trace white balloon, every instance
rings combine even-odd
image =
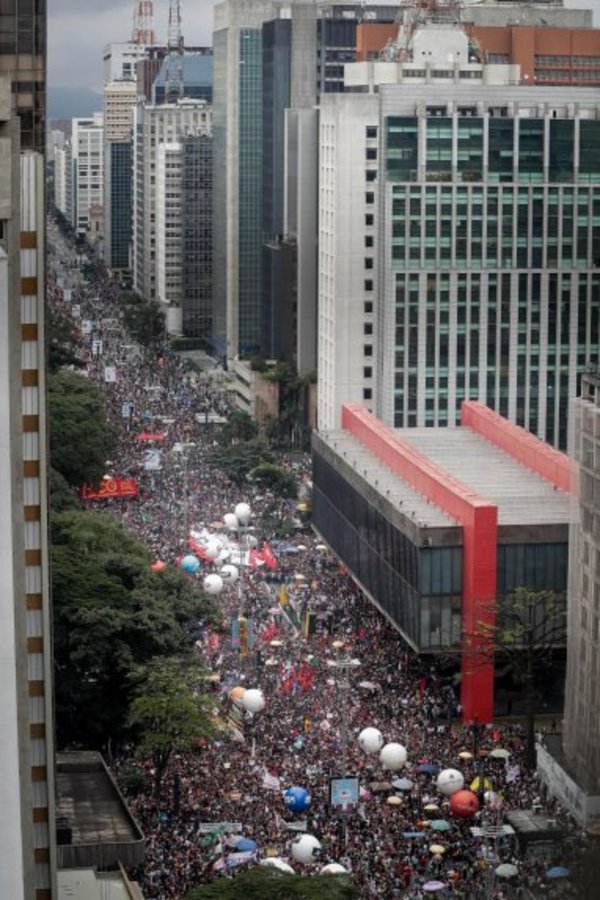
[[[314,836],[307,834],[302,834],[292,842],[291,850],[293,858],[297,861],[304,864],[308,864],[315,861],[318,854],[321,848],[321,843]]]
[[[254,548],[258,546],[258,542],[257,538],[253,535],[248,535],[246,539],[247,546]]]
[[[226,526],[230,530],[237,530],[239,524],[237,517],[234,513],[227,513],[223,516],[223,520]]]
[[[458,791],[463,789],[464,785],[464,777],[460,771],[451,768],[442,770],[437,777],[436,784],[439,791],[446,796],[450,796]]]
[[[392,742],[385,745],[381,750],[379,757],[380,761],[385,769],[394,771],[403,767],[406,763],[408,754],[406,749],[402,744]]]
[[[360,732],[358,739],[359,745],[364,752],[368,754],[374,753],[380,750],[383,746],[384,741],[383,736],[379,730],[373,727],[367,727]]]
[[[266,702],[262,690],[258,689],[250,689],[245,692],[241,702],[246,710],[252,713],[260,712],[265,706]]]
[[[236,505],[234,511],[236,517],[239,524],[243,525],[247,525],[249,523],[251,516],[251,509],[249,505],[245,502],[241,502]]]
[[[221,547],[215,562],[222,562],[220,563],[226,562],[230,558],[231,554],[229,549],[225,547]]]
[[[214,573],[206,576],[203,582],[203,587],[206,592],[211,595],[219,595],[223,589],[224,584],[222,577]]]
[[[235,565],[231,564],[224,564],[221,569],[221,577],[225,584],[233,584],[237,582],[239,578],[239,570]]]
[[[219,555],[220,551],[220,545],[214,541],[210,541],[204,546],[203,551],[205,556],[212,560],[216,559]]]
[[[320,875],[332,875],[347,874],[348,870],[342,865],[338,863],[331,863],[324,866],[320,871]]]
[[[277,857],[269,857],[260,861],[259,865],[266,867],[274,868],[282,872],[290,874],[295,874],[294,869],[282,859]]]

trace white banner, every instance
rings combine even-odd
[[[106,366],[104,370],[104,379],[105,383],[117,383],[117,372],[116,367],[112,366]]]

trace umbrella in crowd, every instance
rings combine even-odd
[[[546,871],[546,877],[550,879],[555,879],[566,878],[570,876],[570,871],[567,867],[561,866],[553,866]]]

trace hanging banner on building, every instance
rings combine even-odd
[[[111,478],[103,480],[97,489],[85,484],[81,491],[82,498],[86,500],[102,500],[114,497],[128,498],[137,496],[139,492],[136,480],[132,478]]]

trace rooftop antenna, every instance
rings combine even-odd
[[[180,0],[169,0],[168,40],[168,49],[172,52],[182,52],[183,48],[183,40],[181,24],[181,7]]]
[[[153,24],[153,4],[152,0],[137,0],[134,4],[133,19],[132,42],[141,45],[154,45],[156,42]]]
[[[168,52],[165,75],[165,103],[173,103],[182,98],[184,93],[182,55],[183,57],[183,39],[181,25],[181,9],[180,0],[169,0],[168,38],[167,43]]]

